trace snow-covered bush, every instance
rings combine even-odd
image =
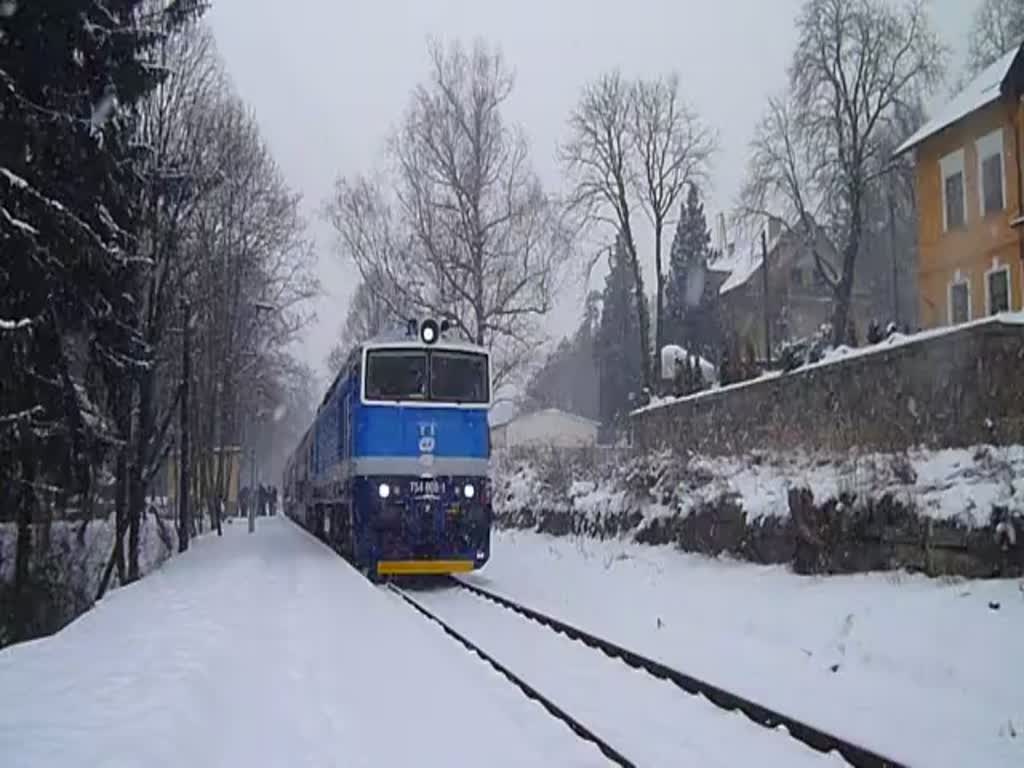
[[[580,451],[524,451],[503,455],[496,464],[494,501],[498,524],[562,535],[571,533],[600,537],[625,535],[641,543],[674,544],[686,549],[716,554],[724,551],[760,562],[791,562],[803,569],[830,571],[908,566],[940,571],[947,567],[936,562],[946,550],[970,550],[972,562],[949,567],[989,572],[1024,568],[1024,509],[1024,446],[979,446],[973,449],[837,456],[755,453],[732,457],[676,456],[669,452],[634,455],[623,449]]]
[[[32,637],[52,633],[91,607],[95,600],[102,575],[113,545],[115,528],[113,518],[79,521],[59,521],[33,526],[33,545],[28,584],[33,612],[31,619]],[[174,535],[170,525],[152,513],[144,517],[140,533],[140,569],[144,575],[155,569],[175,551]],[[0,524],[0,648],[10,642],[9,636],[12,584],[14,575],[17,528],[16,524]]]

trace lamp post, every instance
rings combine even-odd
[[[762,263],[763,301],[765,352],[765,358],[768,365],[771,366],[771,344],[770,321],[769,306],[768,251],[766,230],[762,230],[761,235]]]
[[[190,476],[189,403],[189,388],[191,375],[190,356],[190,330],[191,316],[190,305],[187,299],[182,298],[181,305],[183,327],[182,368],[180,411],[179,481],[179,513],[178,517],[179,553],[187,551],[191,534],[191,510],[189,504]]]
[[[248,531],[251,535],[255,531],[256,504],[259,498],[255,488],[256,478],[256,450],[254,444],[250,450],[251,451],[250,494],[255,495],[250,500],[248,518]],[[277,307],[272,304],[261,301],[254,301],[249,304],[255,312],[258,326],[259,316],[261,312],[265,312],[269,313],[277,311]],[[259,355],[257,351],[254,361],[254,365],[259,360]],[[258,380],[259,373],[253,376],[254,381]]]
[[[250,534],[255,532],[255,519],[256,497],[252,496],[255,492],[255,476],[256,454],[255,447],[250,448],[251,454],[250,492],[251,496],[248,506],[248,531]]]

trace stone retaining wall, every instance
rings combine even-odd
[[[679,454],[729,455],[758,450],[841,453],[853,449],[864,451],[899,451],[918,446],[933,448],[959,447],[982,443],[1004,445],[1024,443],[1024,317],[1008,316],[925,333],[871,350],[856,350],[850,357],[712,391],[639,410],[632,415],[632,439],[641,452],[666,447]]]

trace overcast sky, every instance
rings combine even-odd
[[[508,108],[508,118],[522,124],[531,139],[533,166],[552,188],[561,184],[555,150],[582,84],[610,68],[620,67],[627,76],[680,72],[683,95],[719,133],[720,140],[707,207],[710,217],[731,204],[743,180],[748,143],[767,97],[785,86],[785,68],[795,41],[793,21],[802,0],[357,0],[290,0],[286,3],[251,0],[215,0],[208,18],[214,29],[220,52],[241,96],[255,112],[262,131],[292,188],[302,193],[317,248],[326,295],[317,304],[318,322],[307,331],[300,353],[322,375],[356,278],[332,253],[330,230],[317,220],[316,209],[330,193],[336,175],[370,170],[379,159],[384,139],[400,117],[412,87],[427,73],[427,36],[470,40],[479,36],[499,45],[516,74],[516,87]],[[971,15],[979,0],[931,0],[933,20],[942,37],[956,49],[959,68]],[[578,320],[581,289],[563,297],[547,325],[551,334],[569,333]]]

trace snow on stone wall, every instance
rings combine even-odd
[[[921,445],[937,448],[962,447],[980,443],[1014,444],[1024,442],[1024,312],[981,319],[955,327],[934,329],[910,336],[899,336],[870,347],[836,349],[817,362],[784,374],[775,371],[760,378],[675,399],[663,399],[633,413],[632,428],[635,444],[648,450],[670,448],[680,455],[694,452],[727,456],[753,449],[788,451],[904,450]]]
[[[500,525],[541,530],[556,534],[579,533],[602,537],[624,535],[645,543],[674,543],[687,549],[715,554],[725,551],[759,562],[796,562],[802,543],[818,550],[845,548],[846,553],[810,570],[856,570],[918,565],[934,572],[948,569],[933,557],[938,550],[964,553],[970,562],[948,565],[949,570],[975,572],[1024,567],[1021,549],[1015,543],[1003,550],[1008,525],[1024,546],[1024,446],[976,446],[972,448],[844,455],[748,453],[741,456],[678,458],[668,451],[642,456],[609,453],[548,451],[502,458],[495,467],[495,512]]]

